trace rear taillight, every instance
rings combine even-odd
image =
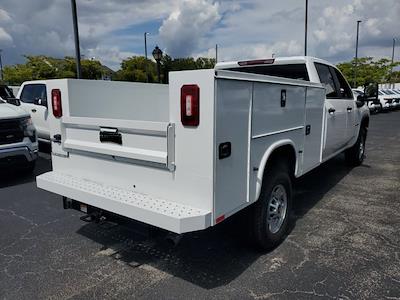
[[[181,89],[181,121],[184,126],[198,126],[199,124],[199,87],[196,85],[183,85]]]
[[[61,91],[58,89],[53,89],[52,92],[52,105],[53,113],[54,117],[58,118],[62,117],[62,112],[61,95]]]

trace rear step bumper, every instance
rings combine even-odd
[[[211,212],[158,198],[124,189],[112,186],[108,186],[101,183],[82,178],[80,178],[57,172],[52,171],[41,175],[37,177],[37,186],[43,189],[81,202],[102,209],[136,220],[158,227],[180,234],[182,233],[205,229],[211,225]]]

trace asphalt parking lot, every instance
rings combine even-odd
[[[75,299],[104,298],[123,299],[130,298],[177,299],[210,298],[303,299],[331,298],[354,299],[400,299],[400,111],[371,116],[370,128],[367,143],[367,158],[362,166],[352,169],[345,166],[344,157],[340,155],[312,172],[296,183],[295,208],[292,230],[284,243],[269,253],[259,253],[246,241],[239,218],[229,220],[214,228],[186,235],[176,247],[169,245],[160,234],[148,234],[147,228],[135,223],[128,223],[123,226],[107,222],[102,224],[86,223],[80,220],[81,213],[62,209],[61,197],[36,188],[35,177],[21,174],[3,174],[0,180],[0,299],[17,299],[70,298]],[[48,154],[42,154],[35,171],[36,175],[52,169]]]

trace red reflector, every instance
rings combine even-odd
[[[272,64],[274,63],[274,59],[259,59],[261,60],[256,60],[242,61],[238,62],[238,65],[241,66],[255,65],[268,64]]]
[[[223,215],[219,216],[216,220],[216,224],[217,224],[221,222],[225,219],[225,215]]]
[[[181,121],[184,126],[198,126],[199,124],[199,87],[196,85],[183,85],[181,89]]]
[[[53,89],[51,94],[52,98],[52,108],[54,117],[58,118],[62,117],[62,112],[61,95],[61,91],[58,89]]]

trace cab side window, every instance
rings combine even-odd
[[[25,103],[35,103],[35,100],[41,99],[42,100],[47,100],[46,85],[42,84],[29,84],[24,86],[20,97],[20,100]]]
[[[323,64],[318,63],[314,63],[321,82],[324,86],[326,90],[326,98],[338,98],[337,88],[335,82],[333,75],[330,70],[328,66]]]
[[[350,87],[347,82],[343,76],[337,69],[330,67],[332,72],[335,74],[338,82],[339,89],[338,93],[339,91],[340,98],[350,99],[353,100],[352,92]]]

